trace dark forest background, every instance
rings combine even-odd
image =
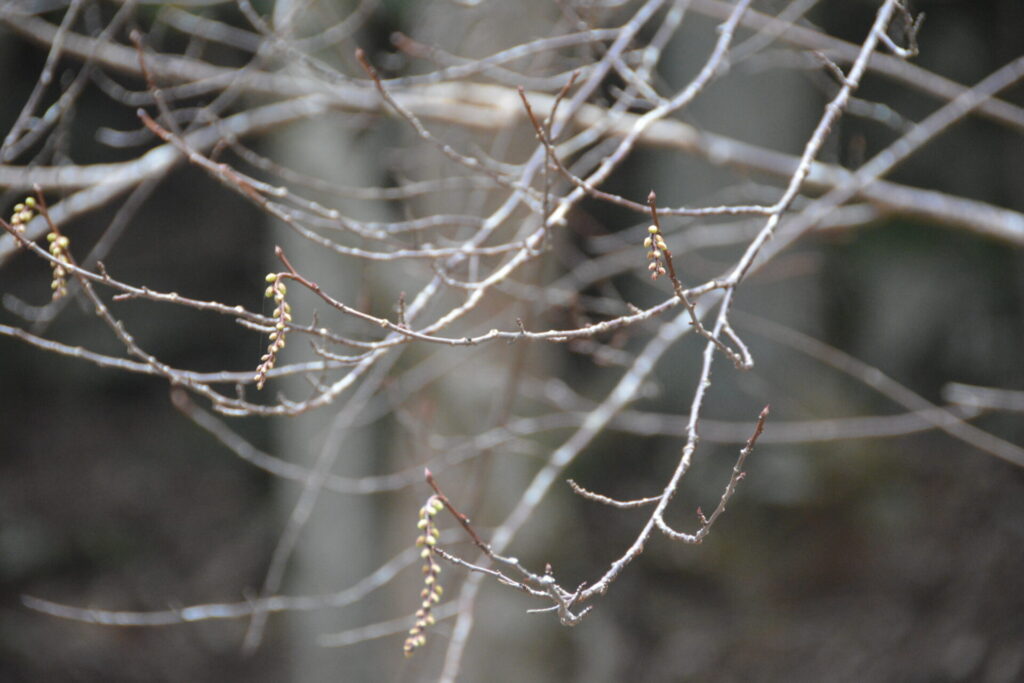
[[[797,444],[763,443],[748,463],[746,479],[713,534],[699,547],[655,541],[588,620],[574,630],[523,612],[530,604],[505,601],[508,642],[470,641],[493,665],[493,680],[536,680],[524,672],[543,671],[552,681],[1018,681],[1024,679],[1024,471],[935,431],[905,437]],[[240,462],[173,408],[165,381],[108,371],[0,337],[0,681],[284,681],[293,669],[284,625],[276,620],[257,654],[243,658],[239,648],[244,622],[215,622],[150,629],[119,629],[64,621],[27,610],[20,601],[26,594],[75,605],[140,610],[237,599],[259,586],[280,527],[274,479]],[[792,326],[881,370],[937,403],[948,381],[1024,390],[1024,261],[1020,248],[970,233],[903,220],[808,237],[737,301],[758,366],[748,375],[722,382],[791,418],[894,413],[895,406],[856,382],[765,335],[758,316]],[[273,241],[261,214],[193,167],[179,167],[144,204],[105,262],[125,280],[257,308]],[[1024,137],[973,117],[936,141],[896,173],[893,179],[1024,211]],[[1024,51],[1024,4],[1016,0],[915,2],[926,15],[917,64],[968,85]],[[255,366],[263,344],[258,334],[205,316],[129,302],[118,309],[145,347],[174,365],[206,370]],[[584,576],[612,558],[607,537],[628,538],[636,519],[628,514],[569,498],[531,555]],[[659,481],[635,461],[671,462],[678,439],[609,436],[569,473],[599,490],[647,491]],[[7,31],[0,42],[0,130],[12,122],[44,63],[45,52]],[[111,158],[95,144],[95,129],[132,113],[106,111],[103,98],[85,94],[66,142],[76,162]],[[690,499],[712,508],[734,459],[735,445],[712,445],[683,488]],[[117,352],[118,347],[85,307],[73,301],[45,332],[60,341]],[[835,35],[859,42],[877,2],[822,2],[810,17]],[[848,160],[887,135],[879,123],[848,115],[826,147],[828,160]],[[47,275],[36,260],[21,255],[0,268],[0,291],[39,305]],[[935,102],[875,76],[857,94],[918,120]],[[364,40],[380,47],[404,19],[402,2],[382,4]],[[1024,444],[1021,414],[992,412],[974,423],[1016,444]],[[552,371],[573,387],[588,382],[570,349],[554,350]],[[75,225],[76,241],[96,239],[114,209],[95,212]],[[255,443],[269,448],[272,425],[250,418],[234,425]],[[712,250],[681,261],[696,272],[712,272],[721,262]],[[640,196],[647,190],[641,173],[612,181],[618,190]],[[681,406],[694,368],[680,365],[677,402]],[[587,203],[591,221],[615,221],[618,214]],[[722,398],[709,415],[739,420]],[[713,128],[713,113],[697,108],[687,115]],[[1024,106],[1024,89],[1018,85],[1005,98]],[[401,638],[384,644],[400,659]],[[238,22],[228,5],[215,11]],[[20,198],[7,192],[3,211]]]

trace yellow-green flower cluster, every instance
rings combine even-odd
[[[437,496],[432,496],[420,510],[417,527],[422,531],[415,542],[421,549],[420,555],[424,562],[422,569],[424,576],[424,587],[421,592],[422,604],[415,614],[416,620],[404,643],[404,653],[406,657],[411,656],[415,650],[426,643],[425,630],[436,622],[432,612],[433,605],[439,604],[443,591],[438,579],[441,569],[434,556],[434,548],[439,538],[439,532],[433,519],[445,506]]]
[[[666,271],[662,263],[663,256],[667,248],[666,244],[657,226],[651,224],[648,228],[648,235],[644,241],[644,247],[648,249],[647,256],[649,262],[648,269],[650,272],[652,280],[656,280],[659,276],[664,275]]]
[[[270,344],[267,351],[262,357],[255,376],[257,389],[262,389],[265,382],[267,373],[274,367],[279,351],[285,347],[285,337],[287,326],[292,321],[291,306],[284,300],[287,290],[282,274],[276,273],[270,273],[265,277],[268,284],[265,294],[266,298],[273,298],[276,306],[272,314],[275,319],[275,328],[269,335]]]
[[[37,203],[34,197],[27,197],[24,202],[16,205],[11,216],[10,225],[18,232],[24,232],[26,226],[36,214]]]
[[[68,237],[58,234],[55,230],[47,233],[47,240],[49,244],[49,251],[56,261],[51,261],[52,275],[51,283],[52,299],[56,301],[67,294],[67,277],[69,270],[67,266],[71,265],[70,255],[68,250],[70,242]]]

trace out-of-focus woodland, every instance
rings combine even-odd
[[[7,681],[874,681],[1022,681],[1024,670],[1024,5],[1018,0],[656,0],[204,1],[12,0],[0,4],[0,217],[0,544],[0,680]],[[441,598],[421,641],[409,640],[424,583],[416,514],[434,494],[423,468],[494,556],[482,551],[447,507],[437,514]],[[59,257],[60,235],[70,240],[64,297],[50,298]],[[653,501],[623,510],[595,497]],[[39,196],[20,226],[14,206]]]

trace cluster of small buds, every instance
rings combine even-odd
[[[24,202],[16,205],[13,210],[10,221],[11,227],[18,232],[24,232],[26,226],[36,214],[37,203],[34,197],[27,197]]]
[[[439,531],[433,519],[445,506],[437,496],[432,496],[419,511],[419,520],[417,525],[421,532],[416,541],[417,546],[421,548],[420,555],[424,562],[422,569],[424,576],[424,587],[421,592],[422,603],[415,615],[416,620],[405,641],[403,649],[406,657],[411,656],[415,650],[426,643],[425,630],[436,622],[432,612],[432,607],[440,602],[443,590],[437,579],[442,567],[435,561],[434,548],[439,538]]]
[[[66,266],[71,266],[70,254],[68,250],[70,242],[69,238],[54,231],[50,231],[46,238],[49,243],[49,251],[56,261],[51,261],[52,275],[51,283],[52,299],[56,301],[67,294],[67,277],[69,270]]]
[[[644,241],[644,247],[648,249],[647,256],[649,262],[648,269],[650,272],[652,280],[656,280],[659,276],[667,274],[663,262],[664,257],[667,247],[658,227],[652,224],[648,228],[648,235]]]
[[[270,273],[265,277],[268,284],[265,294],[266,298],[273,298],[276,306],[272,315],[276,320],[274,329],[269,335],[270,344],[267,351],[261,358],[261,362],[257,369],[255,377],[257,389],[262,389],[265,382],[267,373],[275,366],[277,355],[285,346],[285,337],[287,326],[292,321],[291,306],[284,300],[287,290],[282,274],[276,273]]]

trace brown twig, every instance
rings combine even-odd
[[[443,492],[430,470],[425,467],[424,472],[425,480],[448,510],[459,523],[470,537],[474,544],[484,553],[490,557],[494,556],[489,546],[482,541],[472,526],[468,517],[460,512]]]
[[[662,496],[656,496],[625,501],[622,501],[589,491],[581,486],[572,479],[566,479],[567,483],[574,492],[584,498],[614,507],[622,509],[628,509],[640,507],[655,503],[659,501]]]
[[[753,367],[753,360],[745,346],[740,342],[741,353],[737,353],[731,349],[707,329],[702,323],[696,309],[696,304],[687,295],[686,290],[677,276],[671,251],[664,240],[658,214],[656,193],[652,190],[648,196],[648,203],[652,224],[648,239],[655,240],[649,253],[651,260],[663,263],[676,295],[686,308],[696,332],[709,341],[733,362],[736,369],[747,370]],[[729,328],[730,339],[739,342],[735,333]],[[652,278],[656,279],[662,268],[652,272]]]
[[[770,411],[770,406],[766,405],[759,414],[753,433],[740,453],[729,480],[718,504],[710,517],[705,517],[698,507],[697,513],[701,524],[697,531],[691,534],[675,531],[666,523],[660,515],[655,515],[655,523],[664,534],[675,540],[696,544],[700,543],[707,535],[715,522],[725,510],[726,506],[736,490],[737,485],[745,475],[743,468],[746,459],[753,451],[758,439],[764,430],[765,422]]]
[[[519,85],[517,92],[523,104],[527,117],[534,129],[537,138],[544,147],[549,160],[556,170],[574,186],[594,198],[638,212],[647,213],[650,208],[646,205],[621,196],[603,191],[594,186],[568,169],[561,160],[545,126],[536,116],[523,87]],[[759,205],[729,205],[723,206],[692,208],[683,207],[660,209],[664,215],[688,216],[743,215],[767,215],[772,207]],[[554,105],[548,119],[550,123],[554,121],[553,115]]]

